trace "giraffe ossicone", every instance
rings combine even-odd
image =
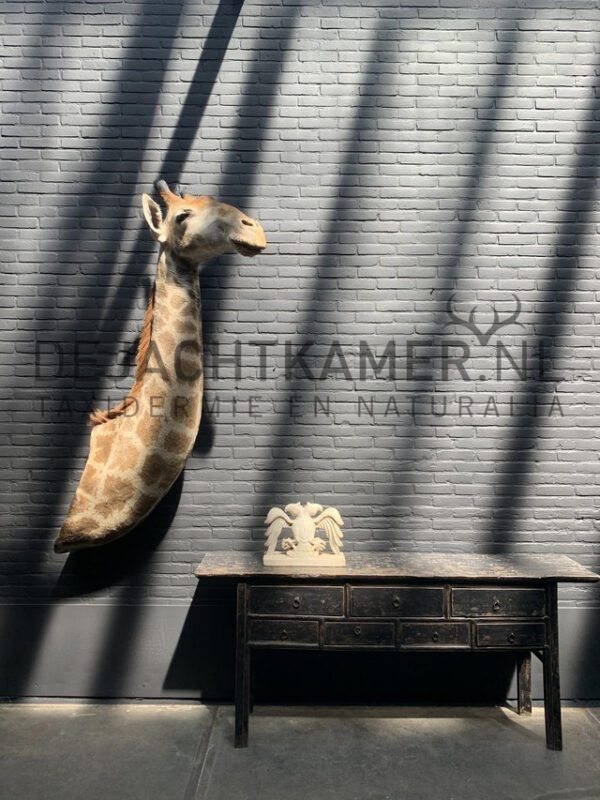
[[[114,409],[93,411],[89,454],[78,486],[54,546],[55,553],[64,553],[101,545],[125,535],[147,516],[167,493],[183,469],[195,441],[200,423],[203,393],[201,308],[198,264],[231,251],[250,258],[266,248],[265,234],[260,223],[232,206],[208,196],[177,196],[162,178],[154,185],[165,205],[166,211],[146,193],[142,197],[143,212],[151,233],[160,246],[156,277],[150,297],[139,342],[134,384],[128,397]]]

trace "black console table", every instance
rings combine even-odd
[[[251,649],[256,648],[280,648],[332,650],[359,649],[410,651],[513,651],[517,662],[518,713],[531,712],[531,652],[543,661],[546,738],[548,749],[562,750],[557,621],[557,582],[591,582],[600,577],[566,556],[501,556],[421,554],[346,554],[347,565],[315,573],[303,567],[263,567],[260,553],[213,552],[206,555],[194,573],[200,579],[228,579],[237,583],[237,626],[235,747],[247,747],[250,704]]]

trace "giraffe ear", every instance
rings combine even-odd
[[[144,193],[142,196],[142,204],[144,216],[154,238],[161,243],[166,241],[166,234],[164,228],[164,223],[160,207],[149,195]]]

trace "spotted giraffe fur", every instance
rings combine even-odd
[[[163,180],[155,184],[168,210],[164,219],[159,205],[147,195],[143,196],[144,213],[152,233],[161,246],[155,282],[145,319],[138,356],[135,383],[128,398],[112,410],[93,412],[89,454],[78,486],[54,546],[55,553],[64,553],[105,544],[128,533],[151,512],[169,490],[183,469],[197,435],[201,419],[203,386],[201,309],[198,264],[211,257],[235,250],[246,256],[257,255],[267,244],[261,225],[230,205],[219,203],[210,197],[180,197],[172,193]]]

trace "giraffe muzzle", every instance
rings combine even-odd
[[[237,251],[242,255],[246,257],[251,257],[255,256],[261,252],[264,248],[264,246],[260,246],[246,242],[232,239],[231,241]]]

